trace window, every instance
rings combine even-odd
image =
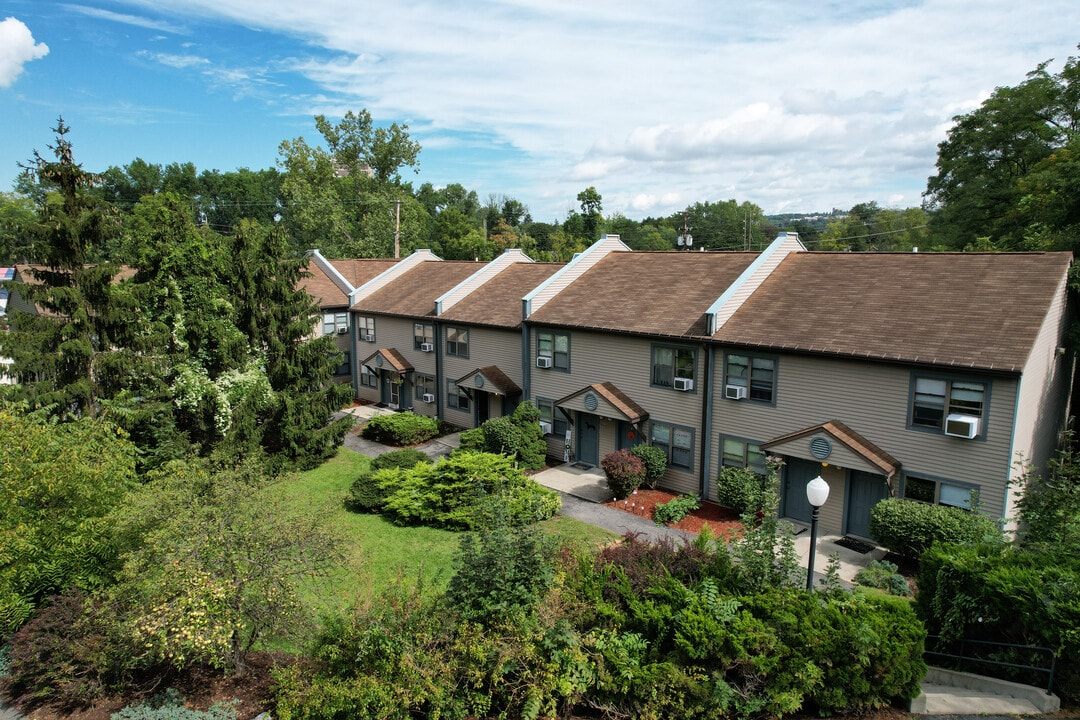
[[[536,398],[536,405],[540,414],[540,421],[551,423],[552,427],[552,434],[560,437],[564,437],[567,429],[567,424],[565,418],[561,412],[554,407],[553,401],[541,398]]]
[[[983,419],[987,392],[987,383],[966,381],[936,377],[915,376],[913,380],[912,403],[910,414],[910,424],[915,427],[939,430],[943,432],[946,417],[950,414],[961,414]],[[979,422],[979,436],[984,433],[984,423]]]
[[[336,313],[323,313],[323,335],[342,333],[347,332],[348,326],[348,312],[340,312]]]
[[[721,466],[747,468],[761,475],[767,474],[766,455],[757,444],[752,443],[729,437],[721,436]]]
[[[416,374],[414,377],[414,396],[416,400],[424,401],[424,395],[427,394],[435,395],[435,379],[432,375]]]
[[[350,368],[350,361],[351,355],[349,351],[344,351],[342,363],[335,369],[335,376],[349,375],[351,371]]]
[[[455,380],[447,380],[447,390],[446,401],[447,407],[463,411],[468,411],[471,406],[469,397],[464,390],[457,385]]]
[[[369,342],[375,342],[375,318],[370,316],[357,316],[356,320],[357,324],[357,331],[361,340]]]
[[[686,427],[657,422],[652,422],[651,428],[650,444],[664,449],[667,455],[669,466],[689,471],[693,469],[693,429]]]
[[[551,367],[569,372],[570,367],[569,356],[570,356],[569,345],[570,340],[568,334],[545,331],[537,331],[537,357],[546,357],[551,358]]]
[[[446,351],[448,355],[466,358],[469,356],[469,330],[465,328],[455,327],[447,327],[447,334]]]
[[[977,486],[912,476],[906,476],[904,488],[904,498],[920,502],[954,507],[970,510],[972,506],[973,495],[977,495],[978,490]]]
[[[696,359],[696,352],[692,349],[663,346],[653,346],[652,353],[652,366],[651,385],[673,388],[675,378],[685,379],[693,381],[695,373]]]
[[[775,403],[775,388],[776,360],[772,358],[748,355],[727,354],[725,361],[725,385],[745,388],[746,396],[749,400],[770,403]]]
[[[414,324],[414,350],[420,350],[422,344],[434,344],[434,338],[433,325],[428,323],[422,323],[418,322]]]
[[[361,366],[360,380],[361,386],[372,388],[376,388],[378,384],[378,379],[376,374],[366,365]]]

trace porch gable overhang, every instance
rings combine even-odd
[[[833,420],[777,437],[762,444],[761,449],[773,454],[789,456],[882,475],[891,478],[900,470],[901,463],[883,450],[841,422]]]
[[[553,405],[563,411],[574,410],[614,419],[627,421],[633,425],[639,425],[649,418],[650,414],[610,382],[591,384],[554,402]]]
[[[495,365],[478,368],[458,379],[455,384],[465,390],[478,390],[506,396],[514,396],[522,394],[522,389],[507,375]]]
[[[395,372],[402,375],[406,373],[413,372],[414,368],[404,356],[394,348],[381,348],[363,360],[362,364],[368,367],[373,371],[384,370]]]

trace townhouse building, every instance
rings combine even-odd
[[[767,455],[781,459],[781,515],[797,521],[809,519],[805,482],[820,474],[832,488],[820,520],[825,531],[866,537],[871,506],[887,495],[976,509],[996,519],[1013,516],[1022,461],[1042,467],[1052,454],[1068,412],[1074,361],[1063,348],[1069,253],[808,253],[795,234],[782,233],[764,252],[633,252],[615,236],[606,236],[565,265],[538,263],[513,250],[489,263],[446,262],[423,250],[375,274],[353,271],[356,281],[339,288],[348,299],[351,374],[358,399],[436,416],[466,428],[509,412],[524,399],[538,405],[551,456],[595,467],[607,452],[645,442],[665,449],[670,462],[662,487],[715,500],[717,473],[732,465],[764,470]]]

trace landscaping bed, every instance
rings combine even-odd
[[[743,527],[738,515],[732,510],[710,502],[701,502],[700,507],[671,527],[697,535],[706,524],[714,537],[731,540],[741,532]],[[647,518],[652,519],[654,510],[657,505],[669,502],[681,495],[662,490],[639,489],[624,500],[614,500],[603,503],[607,506]]]

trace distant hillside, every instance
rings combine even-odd
[[[833,208],[830,212],[819,212],[785,213],[765,216],[765,219],[780,230],[793,230],[804,232],[809,229],[816,233],[824,230],[828,222],[833,219],[843,218],[847,215],[847,211]]]

